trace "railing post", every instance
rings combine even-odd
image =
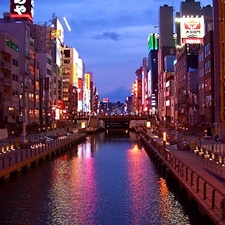
[[[216,208],[215,207],[215,191],[217,190],[213,189],[212,194],[212,209]]]
[[[188,181],[188,167],[186,167],[186,181]]]
[[[199,191],[199,176],[197,176],[197,179],[196,190],[197,194]]]
[[[222,220],[225,220],[225,199],[224,197],[221,201],[222,217]]]
[[[191,186],[193,186],[193,170],[191,173]]]
[[[205,182],[204,181],[204,185],[203,196],[203,200],[206,200],[206,187],[207,183]]]

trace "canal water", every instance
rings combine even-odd
[[[125,225],[175,225],[202,224],[187,213],[186,206],[182,206],[179,199],[176,195],[168,186],[164,178],[160,175],[138,139],[135,133],[117,133],[103,133],[87,136],[86,141],[71,149],[59,156],[43,163],[16,178],[0,186],[0,224],[21,225]]]

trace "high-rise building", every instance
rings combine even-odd
[[[160,120],[165,120],[166,118],[166,113],[165,90],[165,85],[163,77],[163,74],[165,70],[164,64],[164,60],[165,56],[170,55],[175,55],[174,37],[173,28],[173,8],[172,6],[164,5],[159,8],[159,40],[158,61],[158,111],[159,109],[158,114]]]
[[[63,101],[65,105],[65,109],[68,115],[72,118],[76,116],[78,104],[78,84],[77,69],[76,65],[79,58],[78,52],[77,52],[75,48],[71,48],[66,46],[63,49],[63,76],[62,80],[63,96]],[[65,118],[69,116],[64,115]]]
[[[36,121],[32,119],[39,115],[39,106],[38,101],[39,103],[38,97],[33,93],[36,93],[36,85],[33,84],[38,83],[38,77],[35,76],[36,72],[34,57],[34,41],[30,35],[30,28],[32,24],[32,21],[15,16],[17,17],[13,19],[11,13],[4,13],[4,18],[0,18],[0,24],[1,30],[5,31],[16,39],[20,43],[19,56],[20,73],[21,73],[23,77],[22,79],[23,93],[21,98],[23,102],[23,106],[21,114],[21,119],[28,124]],[[37,103],[33,104],[30,104],[32,101]]]
[[[20,63],[19,65],[20,57],[20,45],[18,40],[11,35],[6,32],[0,32],[0,79],[0,128],[4,128],[5,126],[9,126],[13,124],[23,122],[22,113],[23,103],[22,99],[23,93],[23,87],[20,85],[23,81],[23,77],[20,71]]]

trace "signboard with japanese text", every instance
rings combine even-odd
[[[204,17],[183,17],[181,18],[180,19],[180,24],[181,36],[181,40],[182,44],[203,44],[203,38],[205,35]]]
[[[33,21],[34,11],[34,0],[10,0],[10,10],[11,16],[12,18],[25,19],[32,21]]]
[[[109,98],[103,98],[103,103],[108,103],[109,102]]]

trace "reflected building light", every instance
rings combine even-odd
[[[78,145],[77,156],[78,158],[82,158],[82,145]]]
[[[91,144],[89,143],[88,142],[85,146],[85,158],[91,158]]]
[[[137,144],[133,146],[133,148],[129,149],[133,152],[138,152],[139,150],[139,148]]]

